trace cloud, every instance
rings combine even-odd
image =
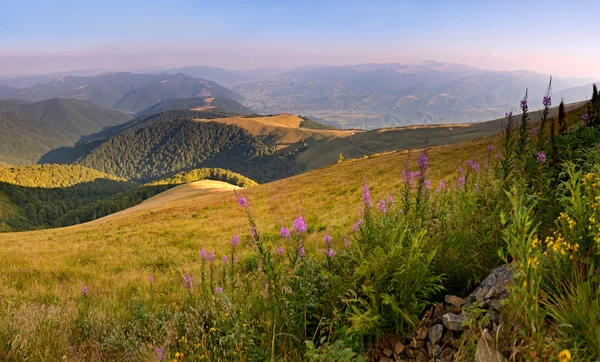
[[[493,52],[488,55],[489,57],[493,57],[495,58],[499,56],[496,52]]]

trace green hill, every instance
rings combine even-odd
[[[167,100],[156,104],[136,114],[138,116],[172,110],[181,110],[199,108],[213,109],[217,108],[233,114],[248,114],[253,113],[252,110],[244,106],[240,103],[232,99],[226,98],[200,97],[193,98],[183,98]]]
[[[10,212],[0,213],[0,230],[25,230],[58,225],[56,220],[69,211],[98,200],[103,199],[111,195],[135,188],[138,185],[106,173],[76,165],[35,165],[6,168],[0,168],[0,202],[11,207]]]
[[[43,155],[54,148],[73,143],[71,135],[54,127],[34,119],[10,112],[0,112],[0,147],[0,162],[15,165],[34,163]]]
[[[74,145],[83,135],[99,131],[109,126],[114,126],[130,120],[130,116],[120,112],[104,109],[92,103],[71,99],[53,99],[45,101],[33,103],[22,101],[0,101],[0,151],[0,161],[15,165],[35,163],[46,153],[58,147]]]
[[[79,164],[123,177],[130,180],[147,181],[172,175],[184,171],[201,167],[217,167],[229,169],[261,181],[284,177],[297,172],[295,162],[287,157],[273,155],[272,150],[259,139],[238,126],[214,122],[199,122],[189,119],[151,118],[130,123],[124,126],[122,131],[97,146],[76,161]]]

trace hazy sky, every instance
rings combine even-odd
[[[591,34],[597,33],[600,1],[506,1],[421,0],[417,1],[305,1],[143,0],[52,0],[1,0],[0,15],[0,74],[9,75],[96,68],[126,70],[154,69],[188,65],[208,65],[234,69],[299,66],[313,64],[339,65],[372,62],[413,62],[426,59],[464,63],[485,69],[506,70],[526,69],[563,76],[586,76],[600,78],[600,38]]]

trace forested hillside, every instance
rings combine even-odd
[[[125,122],[132,117],[120,112],[104,109],[92,103],[70,99],[53,99],[45,101],[33,103],[17,100],[0,101],[0,151],[0,161],[16,165],[22,164],[35,163],[46,153],[58,147],[74,145],[83,135],[98,132],[106,127],[118,125]]]
[[[36,162],[41,156],[54,148],[72,143],[70,135],[51,126],[30,118],[11,112],[0,112],[0,146],[0,162],[16,165],[31,163]]]
[[[6,224],[10,230],[25,230],[57,225],[56,220],[69,211],[117,193],[136,188],[137,184],[129,182],[114,176],[91,169],[75,165],[37,165],[9,168],[0,168],[0,195],[4,195],[18,209],[2,217],[2,224]]]
[[[130,179],[146,181],[172,175],[179,172],[200,167],[220,167],[246,173],[253,170],[253,165],[265,165],[261,157],[269,155],[270,150],[263,142],[239,127],[212,122],[198,122],[191,120],[174,119],[154,121],[147,125],[139,128],[133,127],[109,139],[78,161],[79,164]],[[263,180],[274,175],[256,174]]]

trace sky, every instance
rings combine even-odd
[[[154,70],[191,65],[208,65],[234,70],[278,67],[287,68],[309,65],[338,65],[368,63],[417,63],[423,60],[449,61],[492,70],[510,70],[525,69],[559,76],[600,78],[600,37],[591,35],[597,27],[600,1],[512,1],[429,0],[409,1],[315,1],[309,0],[297,1],[161,0],[76,0],[2,0],[0,15],[0,75],[37,74],[83,69],[132,70]]]

